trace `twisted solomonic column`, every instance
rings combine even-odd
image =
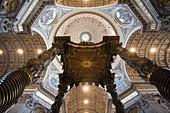
[[[110,93],[112,97],[112,101],[116,108],[116,113],[126,113],[126,112],[123,105],[118,97],[118,95],[116,91],[116,84],[114,84],[114,75],[112,79],[111,77],[110,79],[107,83],[106,88],[107,86],[107,92],[109,92]]]
[[[139,73],[141,78],[142,78],[146,81],[156,86],[161,95],[169,102],[170,102],[170,71],[162,68],[153,63],[152,61],[146,58],[139,57],[136,53],[130,53],[126,48],[120,47],[123,45],[120,43],[111,43],[107,45],[110,46],[111,49],[112,47],[111,51],[113,54],[117,54],[129,65]]]
[[[4,112],[9,108],[15,103],[16,103],[18,99],[21,95],[23,92],[25,87],[33,82],[34,82],[39,78],[39,74],[46,68],[55,57],[59,50],[53,47],[46,51],[44,52],[37,57],[39,58],[36,58],[29,60],[25,67],[10,72],[5,75],[0,82],[0,113]]]

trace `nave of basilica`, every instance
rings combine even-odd
[[[1,0],[0,3],[0,92],[0,112],[9,113],[169,113],[170,111],[170,20],[170,0]]]

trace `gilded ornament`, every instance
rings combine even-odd
[[[13,11],[17,8],[18,4],[18,0],[2,0],[0,3],[0,14],[7,14]]]

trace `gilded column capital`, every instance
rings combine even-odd
[[[33,81],[33,77],[31,73],[26,69],[25,68],[21,68],[18,70],[25,71],[23,72],[27,73],[28,77],[29,75],[30,80],[29,85],[31,85]]]
[[[153,72],[158,69],[162,69],[159,67],[154,67],[154,68],[150,70],[150,71],[146,76],[146,81],[150,83],[150,78]]]

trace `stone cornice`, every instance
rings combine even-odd
[[[162,24],[160,29],[151,30],[150,27],[151,26],[149,21],[148,23],[147,21],[143,15],[143,14],[146,15],[143,13],[139,12],[138,8],[139,9],[140,9],[136,3],[135,1],[131,0],[118,0],[118,4],[127,4],[131,9],[138,19],[139,19],[143,26],[142,32],[145,33],[150,33],[148,34],[157,33],[169,33],[170,30],[169,30],[167,26],[169,24],[165,24],[163,23],[167,23],[168,17],[165,15],[160,15],[160,14],[157,9],[156,11],[159,15],[159,16],[154,18],[153,15],[151,15],[154,20],[155,20],[155,18],[161,22],[161,24]],[[151,9],[149,8],[146,6],[147,9]],[[141,2],[143,2],[142,0]]]
[[[42,0],[44,1],[39,1],[31,13],[26,20],[23,25],[23,32],[20,33],[23,34],[30,34],[31,32],[31,26],[35,20],[36,20],[38,16],[42,11],[46,5],[54,5],[55,4],[54,0]]]

